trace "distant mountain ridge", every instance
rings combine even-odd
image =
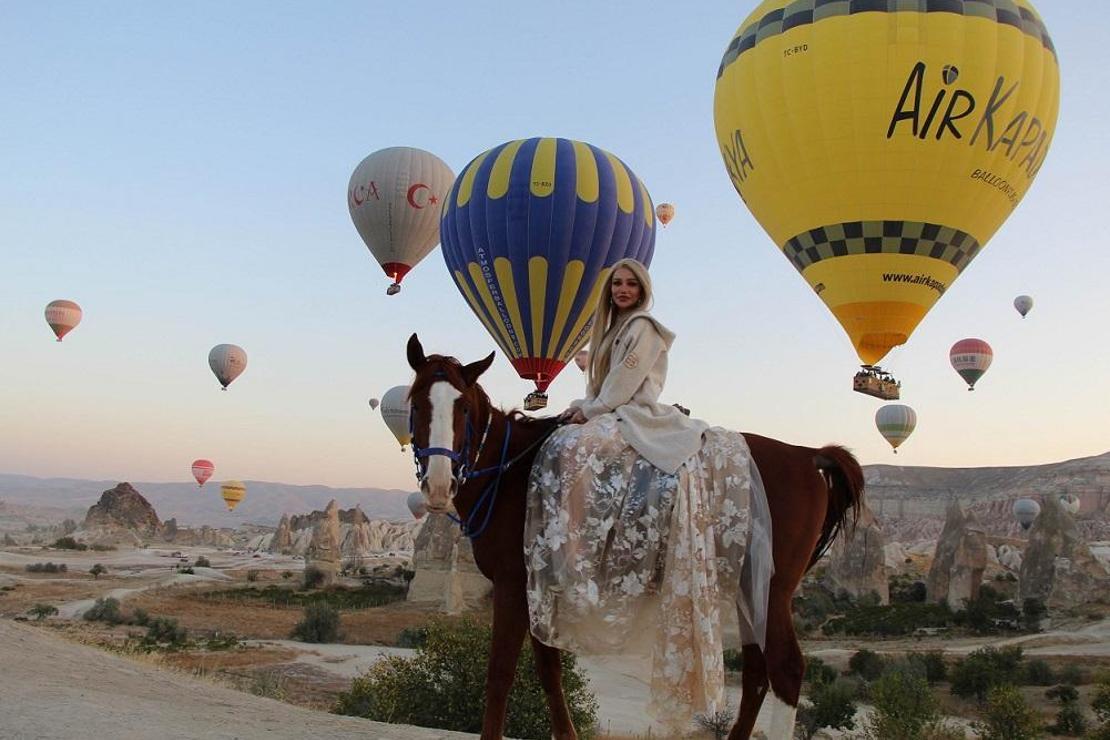
[[[276,527],[283,513],[298,514],[324,508],[332,498],[343,508],[359,506],[368,518],[401,521],[412,519],[404,500],[411,491],[371,488],[335,488],[319,485],[296,485],[274,482],[247,480],[247,497],[234,512],[228,512],[219,494],[219,484],[210,481],[201,489],[194,483],[177,482],[163,483],[129,481],[154,507],[163,520],[173,518],[182,526],[199,526],[236,527],[248,522]],[[31,506],[86,509],[96,503],[104,491],[115,488],[122,481],[61,478],[43,478],[14,474],[0,473],[0,501]]]

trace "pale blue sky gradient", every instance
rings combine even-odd
[[[1043,0],[1038,7],[1057,45],[1062,69],[1062,105],[1053,148],[1025,201],[917,330],[885,363],[905,382],[904,400],[918,410],[919,428],[895,457],[872,425],[878,401],[849,392],[856,357],[839,326],[738,200],[723,169],[713,132],[712,99],[716,66],[735,28],[756,3],[545,3],[5,3],[0,16],[0,471],[33,475],[183,481],[195,456],[214,460],[217,480],[239,478],[349,486],[412,487],[412,466],[366,401],[409,378],[403,342],[416,329],[427,348],[473,360],[495,348],[450,281],[437,250],[410,274],[399,297],[385,297],[386,280],[350,224],[344,194],[351,171],[364,156],[387,145],[412,145],[435,151],[457,172],[477,153],[506,140],[538,135],[583,139],[617,154],[643,179],[656,201],[675,202],[678,217],[658,238],[653,268],[659,317],[678,333],[665,400],[681,402],[712,423],[812,445],[838,440],[870,462],[950,466],[1028,464],[1101,453],[1110,449],[1109,298],[1106,68],[1110,8]],[[948,365],[948,346],[967,335],[989,340],[996,362],[972,394]],[[207,368],[207,349],[223,341],[245,347],[250,367],[224,394]],[[52,298],[75,299],[85,310],[84,322],[60,345],[54,342],[41,311]],[[529,388],[500,357],[484,381],[494,400],[517,405]],[[552,412],[580,394],[582,376],[571,367],[551,387]],[[1038,303],[1024,322],[1010,306],[1013,296],[1028,292]]]

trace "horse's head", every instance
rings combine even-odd
[[[464,365],[453,358],[439,355],[426,356],[417,335],[413,333],[408,342],[407,351],[408,362],[416,374],[410,389],[410,422],[412,429],[412,444],[419,468],[420,486],[431,512],[447,511],[468,468],[474,465],[484,428],[490,417],[489,400],[476,381],[492,364],[494,353],[478,361]]]

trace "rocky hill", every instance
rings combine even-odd
[[[162,532],[163,526],[154,508],[130,483],[122,482],[102,493],[98,502],[89,508],[81,528],[77,533],[78,539],[87,542],[113,543],[122,540],[132,540],[137,543],[147,538],[159,536]]]

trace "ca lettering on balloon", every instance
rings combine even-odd
[[[349,207],[353,208],[361,205],[372,196],[375,200],[381,200],[376,182],[373,180],[366,184],[360,184],[353,187],[349,190],[348,197]]]
[[[928,91],[927,63],[919,61],[911,69],[889,123],[887,134],[888,139],[907,130],[922,141],[931,135],[939,142],[947,135],[960,140],[974,122],[974,127],[967,144],[972,147],[980,145],[989,153],[1004,146],[1006,158],[1013,161],[1020,157],[1019,165],[1030,179],[1038,173],[1046,155],[1050,133],[1038,117],[1028,110],[1010,110],[1009,102],[1020,85],[1019,81],[1009,82],[1004,75],[999,75],[985,105],[977,105],[982,95],[977,96],[972,90],[952,87],[960,75],[956,65],[945,65],[938,77],[943,86],[936,92]],[[977,111],[978,117],[965,121]]]

